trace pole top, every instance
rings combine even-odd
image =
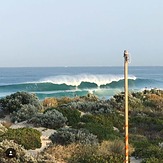
[[[124,50],[124,55],[125,61],[128,61],[129,57],[129,54],[127,50]]]

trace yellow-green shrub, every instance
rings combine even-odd
[[[5,139],[10,140],[14,140],[14,142],[21,145],[26,149],[33,149],[40,148],[41,146],[41,140],[40,138],[41,134],[38,130],[31,128],[23,128],[13,129],[9,128],[7,132],[3,135],[2,136],[3,140]]]

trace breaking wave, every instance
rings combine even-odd
[[[40,97],[61,96],[68,95],[73,96],[74,94],[77,95],[82,95],[86,94],[91,91],[94,93],[101,94],[108,94],[109,91],[114,92],[118,90],[123,90],[124,84],[124,79],[123,75],[95,75],[85,74],[81,74],[79,75],[63,75],[45,78],[40,80],[41,81],[22,83],[17,83],[5,85],[1,85],[0,88],[0,92],[4,94],[7,94],[19,91],[33,92],[37,94]],[[159,84],[159,81],[151,79],[146,79],[136,78],[135,76],[129,75],[129,88],[142,88],[151,86],[151,87]],[[95,90],[94,92],[92,91]]]

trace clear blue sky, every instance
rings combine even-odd
[[[163,66],[163,0],[0,0],[0,67],[8,66],[82,66],[123,66],[123,51],[126,49],[131,53],[131,66]]]

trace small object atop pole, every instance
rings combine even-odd
[[[124,82],[125,80],[124,84],[125,100],[125,163],[128,163],[129,161],[129,145],[128,141],[129,137],[128,132],[128,68],[129,54],[127,50],[125,50],[124,53]]]
[[[127,50],[124,50],[124,55],[125,61],[128,61],[129,59],[129,54]]]

